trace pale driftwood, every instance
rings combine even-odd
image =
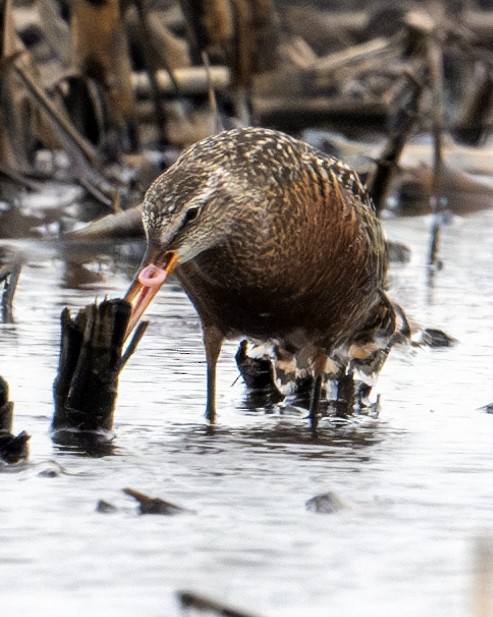
[[[125,237],[139,235],[143,235],[144,232],[142,220],[142,207],[138,206],[130,209],[113,214],[108,215],[102,218],[91,222],[79,229],[71,232],[64,236],[69,239],[88,241],[105,239],[117,237]]]
[[[15,31],[12,10],[12,0],[3,0],[2,4],[3,4],[0,14],[0,55],[4,58],[11,55],[20,49],[19,41]]]
[[[323,78],[326,74],[337,70],[349,63],[357,62],[369,56],[379,55],[389,50],[393,44],[392,40],[382,37],[378,37],[371,40],[338,52],[334,52],[327,56],[321,58],[317,58],[308,68],[314,73],[315,77]]]
[[[450,212],[463,216],[476,213],[483,210],[493,208],[493,185],[482,180],[446,162],[442,166],[441,180],[437,189],[443,200],[447,203],[447,207]],[[424,204],[433,189],[433,180],[434,174],[433,165],[422,163],[416,167],[408,170],[404,177],[400,180],[401,194],[406,192],[406,183],[411,187],[408,191],[419,204]],[[420,209],[418,213],[427,213],[431,211]]]
[[[331,47],[339,49],[351,45],[357,40],[362,40],[367,27],[369,16],[368,11],[361,12],[355,11],[348,12],[330,11],[319,9],[305,3],[286,3],[286,5],[280,12],[283,23],[290,33],[302,37],[318,54],[323,54]]]
[[[473,173],[493,175],[493,152],[487,148],[475,148],[456,144],[448,136],[444,134],[443,147],[443,156],[448,165]],[[363,156],[369,162],[377,160],[381,153],[382,145],[343,138],[339,133],[329,133],[329,138],[340,153],[341,157],[359,169],[360,165],[353,162]],[[433,147],[425,143],[419,143],[407,142],[404,146],[400,160],[401,168],[414,169],[423,164],[431,166],[433,158]]]
[[[292,5],[284,10],[282,14],[290,16],[289,21],[291,31],[303,36],[302,29],[307,27],[313,32],[319,27],[322,39],[326,41],[339,40],[345,35],[351,35],[356,40],[360,40],[365,37],[371,17],[371,12],[367,10],[359,11],[318,11],[311,7],[307,13],[307,6]],[[475,40],[481,45],[490,46],[493,42],[493,11],[472,10],[465,10],[461,18],[462,25],[474,33]],[[309,37],[303,37],[308,41]]]
[[[292,36],[289,41],[280,44],[280,52],[290,60],[296,67],[302,71],[309,70],[317,60],[318,58],[309,44],[300,36]]]
[[[462,146],[455,144],[449,139],[445,138],[443,144],[443,156],[449,165],[471,172],[491,175],[493,172],[493,152],[487,149],[481,149]],[[406,144],[402,154],[401,163],[404,167],[415,167],[421,163],[432,164],[433,152],[429,145],[423,144],[412,144]]]
[[[180,93],[185,96],[208,93],[209,83],[207,71],[205,67],[196,66],[178,68],[173,71],[173,77],[179,88]],[[214,89],[221,90],[228,88],[231,84],[230,70],[224,66],[210,66],[210,72],[211,84]],[[137,97],[146,98],[150,96],[150,86],[148,76],[144,73],[134,73],[132,75],[132,85]],[[156,71],[156,80],[160,93],[164,95],[173,95],[177,93],[173,81],[168,72],[162,70]]]
[[[474,34],[476,39],[480,44],[490,48],[493,43],[493,12],[491,11],[466,11],[464,17],[464,25],[470,29]]]

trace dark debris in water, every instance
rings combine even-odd
[[[480,410],[485,412],[489,414],[493,414],[493,403],[490,403],[486,405],[481,407],[480,406]]]
[[[26,460],[29,452],[28,442],[30,438],[29,434],[23,431],[16,436],[5,431],[0,431],[0,460],[4,461],[11,464]]]
[[[27,432],[23,431],[16,436],[12,432],[14,404],[9,399],[9,387],[6,380],[0,377],[0,460],[11,464],[27,460],[29,452],[28,442],[31,437]]]
[[[63,468],[59,464],[54,461],[50,461],[49,463],[45,464],[44,468],[37,473],[38,477],[47,478],[58,478],[64,474]]]
[[[245,339],[240,342],[235,358],[238,368],[243,379],[250,390],[255,391],[276,391],[274,380],[272,364],[271,358],[267,354],[263,357],[258,358],[254,358],[247,354],[248,341]]]
[[[117,507],[110,503],[106,501],[101,499],[102,500],[99,500],[96,506],[96,511],[100,513],[112,513],[117,511]]]
[[[387,245],[389,261],[395,263],[408,263],[411,258],[411,250],[405,245],[401,243],[393,241],[388,241]]]
[[[420,339],[414,342],[417,345],[427,346],[433,348],[450,347],[456,344],[457,340],[440,329],[430,328],[425,328],[420,333]]]
[[[349,509],[351,508],[351,504],[336,493],[331,491],[318,495],[317,495],[306,502],[305,506],[308,511],[324,514],[332,514],[340,511]]]
[[[187,509],[167,501],[157,498],[150,497],[142,493],[131,488],[124,488],[123,492],[137,500],[139,504],[139,510],[140,514],[148,514],[171,515],[186,513],[192,513],[193,511]]]

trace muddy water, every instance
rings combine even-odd
[[[15,324],[0,327],[1,373],[9,382],[16,407],[15,428],[32,433],[30,465],[0,469],[0,614],[47,616],[173,617],[179,614],[174,592],[187,588],[259,614],[272,617],[381,615],[452,617],[473,615],[475,539],[493,536],[493,416],[478,408],[492,402],[493,320],[492,211],[457,221],[443,230],[441,253],[444,265],[430,283],[426,273],[427,221],[421,218],[387,222],[389,234],[412,248],[412,262],[393,269],[393,294],[421,324],[442,328],[459,340],[455,348],[394,351],[380,380],[381,408],[379,417],[358,417],[345,422],[324,421],[320,440],[312,442],[303,414],[294,409],[261,409],[247,400],[233,361],[236,344],[226,345],[219,367],[219,425],[214,435],[207,434],[203,419],[204,361],[197,318],[178,286],[168,285],[150,310],[151,327],[122,375],[115,425],[114,451],[90,455],[52,445],[48,429],[52,410],[51,384],[56,372],[59,337],[59,313],[65,305],[75,309],[107,294],[119,296],[127,286],[132,268],[120,246],[91,262],[83,273],[50,246],[28,243],[22,245],[30,259],[20,278],[15,304]],[[137,515],[135,503],[120,490],[127,486],[174,502],[195,512],[171,517]],[[306,500],[330,490],[348,503],[348,508],[327,516],[306,510]],[[100,498],[117,506],[117,511],[108,515],[95,511]]]

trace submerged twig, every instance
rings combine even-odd
[[[140,514],[148,514],[171,515],[186,513],[192,513],[192,511],[167,501],[157,498],[150,497],[138,491],[131,488],[124,488],[123,491],[126,495],[133,497],[139,504],[139,508]]]
[[[138,344],[144,335],[150,322],[145,321],[141,321],[138,325],[127,347],[120,360],[119,371],[123,369],[127,362],[136,350]]]
[[[200,611],[212,612],[223,617],[261,617],[258,615],[231,607],[217,600],[189,591],[178,591],[177,594],[180,604],[183,609],[190,608],[194,608]]]

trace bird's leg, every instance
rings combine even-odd
[[[309,415],[310,423],[312,430],[316,431],[318,424],[318,419],[322,386],[322,375],[318,375],[314,378],[310,401]]]
[[[207,371],[207,387],[206,418],[212,425],[215,421],[216,411],[216,368],[217,362],[221,349],[223,340],[223,336],[219,329],[214,326],[208,326],[204,325],[203,332],[203,337],[206,355]]]
[[[327,356],[323,351],[319,351],[312,357],[310,362],[314,380],[311,395],[309,413],[310,422],[312,430],[316,431],[318,424],[318,420],[320,405],[320,401],[322,390],[322,383],[327,361]]]

